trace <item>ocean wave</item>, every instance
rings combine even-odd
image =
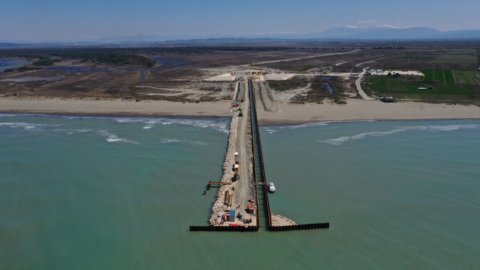
[[[165,144],[178,143],[187,144],[195,146],[208,146],[208,142],[189,140],[183,140],[167,138],[161,138],[161,142]]]
[[[142,128],[146,130],[153,128],[153,125],[147,125]]]
[[[223,133],[229,134],[228,123],[225,121],[218,120],[200,119],[176,118],[171,118],[165,117],[161,118],[147,117],[120,117],[98,116],[86,116],[64,115],[56,115],[34,114],[14,114],[7,113],[3,114],[0,114],[0,117],[23,117],[27,116],[42,117],[50,118],[75,119],[89,119],[112,120],[116,122],[121,124],[136,123],[145,124],[142,128],[146,130],[151,129],[156,125],[164,125],[162,126],[174,125],[189,126],[201,128],[213,129]]]
[[[460,130],[471,129],[480,129],[480,125],[472,124],[466,125],[446,125],[440,126],[436,125],[426,126],[413,126],[400,128],[387,131],[379,131],[367,132],[358,134],[351,136],[344,136],[336,138],[324,140],[320,140],[320,142],[338,146],[343,144],[349,141],[361,140],[370,137],[381,137],[412,131],[442,132],[448,132]]]
[[[150,129],[157,125],[167,126],[171,125],[192,126],[192,127],[205,128],[213,129],[223,133],[228,133],[229,132],[227,123],[222,121],[210,120],[200,119],[162,118],[115,118],[115,122],[122,124],[127,123],[140,123],[144,124],[143,129]]]
[[[268,127],[263,127],[262,129],[269,134],[273,134],[279,131],[277,130],[279,129]]]
[[[86,128],[72,129],[65,129],[61,128],[63,129],[54,129],[51,131],[65,133],[69,135],[77,134],[81,134],[91,132],[94,130]]]
[[[119,136],[106,130],[101,130],[97,132],[102,136],[106,138],[104,139],[109,143],[126,143],[139,144],[139,142],[132,140],[127,139],[119,137]]]
[[[15,114],[5,113],[0,113],[0,117],[14,117],[19,116],[19,114]]]
[[[84,128],[83,129],[81,128],[79,129],[73,129],[72,131],[76,133],[87,133],[92,131],[92,129]]]
[[[290,130],[302,129],[306,128],[315,127],[327,126],[331,124],[341,123],[345,123],[366,122],[374,122],[377,120],[360,120],[358,121],[332,121],[316,122],[301,124],[292,125],[274,126],[269,126],[263,127],[264,131],[270,134],[273,134],[281,131]]]
[[[161,142],[166,144],[171,143],[178,143],[181,141],[177,139],[163,138],[161,138]]]
[[[275,126],[268,126],[263,128],[264,131],[270,134],[273,134],[281,131],[288,130],[293,130],[307,128],[311,127],[326,126],[330,124],[332,122],[313,122],[315,123],[310,123],[293,125]]]
[[[58,126],[60,125],[41,124],[36,123],[16,122],[0,122],[0,127],[17,128],[23,129],[26,130],[34,130],[40,128],[49,127],[53,127]]]

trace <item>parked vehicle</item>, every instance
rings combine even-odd
[[[390,96],[383,96],[379,99],[383,102],[386,103],[395,103],[396,101],[396,99],[394,97]]]

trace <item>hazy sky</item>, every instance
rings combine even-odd
[[[480,0],[332,0],[328,1],[318,0],[246,0],[242,1],[192,0],[33,0],[0,0],[0,41],[72,41],[107,38],[153,36],[176,37],[201,36],[210,37],[214,36],[259,35],[274,33],[305,33],[318,32],[335,26],[346,25],[369,26],[373,25],[418,26],[432,27],[442,30],[467,29],[480,29]]]

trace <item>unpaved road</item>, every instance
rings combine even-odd
[[[256,95],[260,100],[262,104],[265,111],[272,112],[278,111],[278,107],[269,88],[266,84],[265,82],[259,82],[254,84],[255,92],[257,93]]]
[[[359,75],[359,73],[352,73],[348,72],[342,73],[332,72],[334,73],[315,73],[309,74],[295,73],[294,76],[313,77],[321,76],[330,77],[358,77]]]
[[[351,54],[356,53],[362,51],[360,50],[354,50],[352,51],[343,52],[337,53],[331,53],[315,55],[311,56],[301,57],[292,58],[276,60],[260,62],[256,63],[256,65],[262,65],[275,63],[286,62],[296,61],[301,60],[312,59],[316,58],[332,56],[341,55]]]
[[[362,85],[361,85],[363,78],[367,71],[368,67],[367,67],[363,69],[362,73],[360,73],[359,77],[355,82],[356,87],[359,95],[360,95],[362,99],[367,100],[374,100],[374,99],[370,97],[366,94],[362,88]]]
[[[237,183],[234,195],[234,207],[240,206],[237,210],[243,215],[247,215],[245,211],[249,199],[255,199],[254,196],[253,182],[250,176],[251,154],[251,146],[249,142],[250,134],[248,121],[249,117],[249,100],[248,95],[245,95],[245,91],[243,91],[245,100],[242,105],[243,117],[239,117],[237,144],[237,148],[239,153],[239,168],[240,166],[239,174],[240,178]],[[246,84],[241,87],[246,90]],[[245,84],[245,82],[241,83]]]
[[[368,61],[359,63],[354,66],[356,67],[361,67],[363,65],[376,62],[378,60],[370,60]]]

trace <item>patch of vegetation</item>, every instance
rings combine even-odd
[[[298,72],[305,72],[311,69],[317,67],[314,65],[307,65],[309,64],[302,66],[296,70],[300,71]]]
[[[108,89],[103,92],[106,94],[111,95],[115,95],[121,92],[117,89]]]
[[[214,92],[218,92],[222,91],[222,88],[217,86],[203,86],[199,88],[199,90],[204,91]]]
[[[91,62],[112,65],[139,65],[149,67],[153,67],[156,62],[146,57],[141,55],[141,51],[134,49],[99,48],[77,48],[55,49],[13,50],[0,52],[0,56],[7,57],[17,57],[29,59],[39,59],[32,64],[36,66],[50,66],[56,61],[67,58],[68,59],[80,59],[85,62],[89,61]]]
[[[18,68],[17,71],[22,72],[34,70],[39,70],[42,68],[38,67],[32,67],[28,66],[25,66]]]
[[[477,85],[465,84],[457,84],[451,83],[451,79],[443,79],[445,77],[443,72],[431,72],[428,76],[438,79],[428,82],[420,77],[413,77],[373,76],[369,76],[365,88],[369,94],[373,94],[379,96],[393,96],[398,99],[410,99],[428,102],[458,103],[469,104],[480,104],[480,89]],[[443,82],[442,83],[436,82],[442,78]]]
[[[32,63],[33,66],[51,66],[56,62],[52,59],[48,58],[41,58],[37,60]]]
[[[432,82],[444,84],[454,84],[455,82],[453,75],[451,70],[441,69],[422,69],[422,73],[426,74],[425,75],[424,80],[426,82]]]
[[[452,71],[456,83],[463,84],[480,85],[480,71],[476,71],[458,70],[454,70],[456,71]]]
[[[444,54],[437,56],[432,62],[432,63],[448,65],[458,65],[468,67],[474,66],[475,65],[477,61],[476,56],[475,54]]]
[[[397,60],[408,63],[423,63],[432,61],[435,59],[435,55],[428,55],[408,54],[406,55],[402,55],[394,57],[395,60]]]
[[[336,80],[338,79],[336,78],[316,77],[312,82],[312,90],[307,93],[307,100],[310,102],[318,102],[322,101],[327,98],[332,100],[338,104],[346,104],[345,98],[345,94],[340,84]]]
[[[392,52],[383,56],[383,59],[379,61],[380,65],[377,67],[384,69],[419,69],[423,68],[440,69],[457,69],[461,70],[468,69],[473,69],[477,62],[477,57],[474,50],[458,48],[451,46],[452,47],[438,48],[423,48],[413,49],[396,52]]]
[[[303,104],[307,102],[308,101],[307,96],[300,94],[298,94],[296,95],[290,99],[290,103],[299,104]]]
[[[268,83],[271,89],[278,91],[285,91],[297,89],[306,87],[308,85],[309,81],[309,80],[303,77],[293,77],[292,79],[281,81],[268,81]]]
[[[155,65],[155,61],[143,56],[134,54],[126,53],[120,52],[122,51],[96,49],[88,50],[82,49],[84,50],[71,50],[59,51],[54,54],[55,55],[62,58],[70,58],[81,59],[86,62],[87,61],[111,65],[139,65],[148,67],[152,67]]]

